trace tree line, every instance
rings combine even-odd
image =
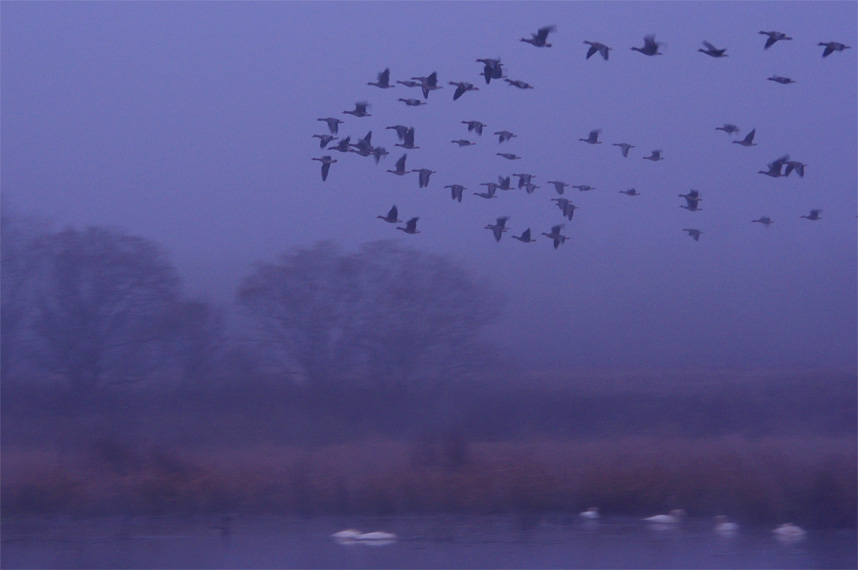
[[[391,241],[368,243],[351,252],[330,241],[288,250],[274,260],[255,264],[240,284],[233,305],[225,308],[183,295],[181,280],[166,251],[154,241],[111,227],[66,228],[55,232],[42,220],[24,217],[4,203],[2,210],[1,359],[3,380],[41,379],[63,383],[72,395],[82,398],[109,387],[164,380],[204,384],[228,374],[246,375],[249,369],[266,371],[269,376],[317,394],[332,394],[343,386],[359,386],[388,394],[402,393],[423,382],[441,382],[461,377],[478,368],[488,350],[477,333],[499,317],[502,303],[487,283],[475,280],[463,267],[448,258],[408,248]]]

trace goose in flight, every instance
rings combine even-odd
[[[768,49],[778,41],[783,40],[792,40],[793,38],[789,37],[784,33],[776,31],[760,31],[759,34],[768,36],[764,46],[764,50]]]
[[[511,185],[511,176],[503,177],[499,175],[498,178],[498,189],[507,191],[512,190]]]
[[[432,72],[429,76],[425,77],[413,77],[410,79],[418,81],[425,99],[427,99],[429,92],[435,90],[443,88],[437,85],[437,72]]]
[[[428,186],[429,180],[431,174],[437,172],[424,168],[413,170],[410,172],[417,172],[419,175],[419,179],[418,181],[420,189]]]
[[[715,58],[727,57],[726,48],[721,49],[717,48],[712,44],[704,40],[703,43],[706,49],[699,48],[698,51]]]
[[[850,49],[850,46],[845,45],[839,42],[831,41],[833,42],[821,42],[817,44],[820,46],[825,46],[822,56],[824,58],[829,56],[835,51],[841,52],[846,49]]]
[[[531,243],[535,241],[531,236],[531,229],[529,228],[522,232],[521,236],[517,236],[513,235],[512,237],[524,243]]]
[[[455,144],[458,144],[460,147],[473,145],[477,143],[464,139],[459,139],[457,140],[452,140],[451,142]]]
[[[457,201],[461,203],[463,195],[463,191],[467,188],[463,186],[458,184],[449,185],[443,187],[451,189],[451,195],[452,199]]]
[[[617,146],[620,147],[621,151],[623,157],[628,157],[628,153],[631,148],[635,148],[635,145],[633,145],[626,143],[613,143],[613,146]]]
[[[516,87],[520,89],[534,89],[534,87],[528,83],[520,80],[513,80],[506,78],[503,79],[510,85]]]
[[[721,130],[728,134],[738,133],[740,129],[735,125],[726,123],[721,127],[716,127],[715,130]]]
[[[480,183],[488,186],[487,191],[485,192],[475,192],[474,194],[482,198],[489,199],[498,197],[495,194],[497,189],[497,185],[493,183]]]
[[[371,153],[373,156],[376,164],[380,163],[380,159],[384,156],[388,155],[390,153],[383,147],[373,147]]]
[[[805,216],[805,215],[800,216],[800,218],[804,218],[812,221],[816,221],[822,219],[820,215],[822,211],[821,209],[811,209],[809,215]]]
[[[383,71],[377,74],[377,82],[368,82],[367,84],[372,86],[376,86],[383,89],[392,88],[395,86],[389,84],[389,79],[390,71],[388,67]]]
[[[731,141],[735,144],[739,144],[746,147],[753,146],[757,146],[753,141],[755,134],[755,129],[753,129],[741,140],[737,140]]]
[[[768,171],[761,170],[757,172],[772,177],[780,177],[785,175],[781,173],[781,169],[789,160],[789,155],[785,155],[767,165]]]
[[[697,203],[703,199],[699,195],[699,191],[692,189],[686,194],[679,194],[678,196],[684,198],[687,202],[688,206],[694,206],[694,209],[696,209]]]
[[[326,145],[337,138],[336,136],[325,134],[315,134],[311,136],[320,139],[320,148],[325,148]]]
[[[499,242],[502,236],[502,233],[509,230],[505,226],[506,221],[509,219],[509,216],[501,216],[496,219],[496,224],[490,224],[486,225],[484,229],[488,229],[492,230],[496,242]]]
[[[418,81],[408,80],[397,80],[396,83],[404,85],[406,87],[414,88],[415,87],[420,87],[421,85],[422,84]]]
[[[417,221],[419,220],[419,217],[414,217],[407,221],[405,227],[398,226],[396,229],[400,230],[408,234],[415,234],[420,233],[416,228]]]
[[[501,130],[503,131],[498,131],[492,134],[499,135],[499,144],[509,140],[514,137],[518,136],[513,133],[506,130]]]
[[[625,194],[629,196],[638,196],[641,194],[634,188],[630,188],[626,190],[619,191],[620,193]]]
[[[776,82],[780,84],[789,84],[797,82],[790,78],[777,75],[774,75],[766,79]]]
[[[549,184],[553,184],[558,195],[563,195],[564,193],[565,187],[569,186],[569,184],[562,181],[548,181]]]
[[[389,126],[384,128],[387,129],[395,130],[399,141],[401,141],[405,139],[406,134],[410,127],[404,125],[398,124],[399,125]]]
[[[403,139],[404,142],[400,143],[395,143],[394,147],[395,146],[399,146],[409,150],[421,148],[414,145],[414,139],[415,133],[414,126],[406,129]]]
[[[535,175],[527,173],[513,173],[513,175],[519,178],[517,186],[518,188],[522,188],[531,182]]]
[[[498,155],[509,160],[517,160],[522,158],[512,153],[495,153]]]
[[[344,122],[337,118],[330,117],[326,118],[319,118],[316,120],[326,122],[331,133],[334,135],[338,134],[338,125]]]
[[[582,185],[572,185],[571,187],[583,192],[590,191],[596,189],[596,188],[589,185],[584,184]]]
[[[686,232],[696,241],[699,241],[700,236],[703,232],[700,230],[692,228],[687,228],[682,230]],[[659,515],[662,516],[667,516],[665,515]]]
[[[653,161],[657,161],[664,160],[661,156],[661,150],[653,150],[650,156],[642,157],[644,159]]]
[[[483,123],[479,121],[475,120],[469,121],[461,121],[461,123],[466,124],[469,132],[474,131],[479,136],[481,136],[483,128],[487,126]]]
[[[541,187],[533,183],[527,183],[524,187],[525,190],[527,194],[531,194],[537,189]]]
[[[783,175],[788,177],[794,169],[801,179],[804,175],[804,169],[806,164],[796,161],[786,161],[786,168]]]
[[[323,182],[327,179],[328,173],[330,169],[330,165],[337,162],[337,160],[332,158],[330,155],[325,155],[320,158],[312,158],[312,160],[320,161],[322,163],[321,168],[321,173]]]
[[[372,116],[366,111],[369,105],[366,101],[355,102],[355,109],[351,110],[343,111],[344,114],[350,114],[354,116],[359,118],[368,116]]]
[[[477,59],[476,61],[484,64],[484,71],[480,74],[484,76],[486,84],[490,84],[491,79],[499,79],[503,77],[502,66],[500,59],[481,58],[483,59]]]
[[[333,146],[328,148],[328,150],[335,150],[341,152],[351,152],[350,136],[347,137],[340,139],[338,143]]]
[[[590,47],[587,52],[585,59],[589,59],[598,52],[604,60],[608,60],[609,56],[609,51],[613,49],[599,42],[587,41],[586,40],[582,43],[588,44]]]
[[[648,56],[663,55],[658,50],[661,43],[655,41],[655,34],[649,34],[644,37],[644,46],[641,48],[636,47],[632,47],[631,50],[638,51],[643,54]]]
[[[389,223],[398,223],[403,220],[398,219],[398,210],[396,205],[394,204],[386,216],[377,215],[376,217],[385,221]]]
[[[520,41],[532,44],[537,47],[552,47],[552,44],[546,42],[549,33],[555,31],[557,27],[553,26],[546,26],[539,29],[537,33],[533,33],[531,38],[521,38]]]
[[[752,220],[751,223],[760,223],[767,227],[773,223],[774,223],[772,219],[769,217],[764,216],[759,218],[760,219]]]
[[[579,138],[579,140],[590,144],[602,144],[598,139],[601,129],[595,129],[590,132],[588,138]]]
[[[568,239],[568,236],[562,235],[560,232],[564,226],[563,224],[553,225],[550,233],[543,232],[542,234],[552,240],[554,249],[556,249],[563,243]]]
[[[453,96],[454,101],[458,99],[465,93],[470,91],[480,90],[472,84],[468,82],[449,82],[450,85],[455,85],[457,88]]]
[[[574,215],[574,211],[579,207],[568,201],[562,209],[562,213],[564,217],[571,221]]]
[[[411,171],[405,169],[405,165],[407,154],[403,154],[397,161],[395,164],[395,170],[388,170],[386,171],[400,176],[410,173]]]
[[[398,100],[403,102],[404,103],[408,106],[417,106],[426,105],[427,103],[418,99],[408,98],[398,98]]]
[[[368,156],[371,152],[372,148],[371,141],[372,131],[369,131],[365,137],[350,145],[353,151],[364,156]]]

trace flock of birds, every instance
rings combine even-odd
[[[371,129],[364,137],[352,142],[352,136],[339,137],[339,126],[345,122],[336,116],[316,119],[328,125],[328,133],[314,135],[322,149],[374,158],[376,164],[389,153],[385,147],[373,145]],[[389,68],[377,74],[377,79],[366,84],[385,90],[401,85],[406,88],[419,89],[424,99],[400,97],[399,101],[410,107],[427,105],[429,96],[434,91],[443,89],[438,80],[437,72],[391,83]],[[497,176],[499,180],[479,183],[487,189],[472,194],[486,200],[497,198],[497,191],[524,190],[528,195],[541,187],[533,182],[535,174],[517,172],[518,184],[512,185],[511,176]],[[504,80],[509,86],[524,90],[535,88],[524,81],[508,78],[501,59],[481,58],[475,61],[483,65],[480,74],[488,86],[495,80]],[[806,164],[784,155],[772,161],[759,173],[773,178],[787,177],[794,173],[799,177],[804,178]],[[572,185],[560,180],[548,180],[559,197],[550,198],[565,219],[571,221],[577,207],[569,198],[562,196],[568,187],[584,192],[596,189],[588,185]],[[417,173],[419,189],[428,187],[434,170],[426,168],[406,169],[407,153],[403,153],[388,172],[398,176]],[[398,124],[384,127],[395,132],[398,140],[394,145],[407,150],[416,150],[414,126]],[[555,25],[541,28],[529,38],[524,37],[519,40],[539,48],[548,48],[552,46],[548,41],[551,33],[556,31]],[[695,212],[702,210],[700,203],[703,199],[698,190],[691,189],[688,193],[678,195],[685,200],[679,207]],[[642,46],[630,48],[646,56],[663,55],[654,35],[646,35]],[[597,54],[607,61],[613,48],[599,42],[587,40],[586,60]],[[547,232],[540,232],[557,248],[569,238],[561,233],[566,224],[558,222]],[[508,216],[501,216],[487,226],[498,243],[507,231]],[[448,81],[455,89],[452,96],[454,101],[479,88],[467,81]],[[767,37],[762,49],[767,50],[778,42],[793,40],[787,34],[777,31],[759,31]],[[850,48],[842,42],[820,42],[823,58]],[[719,48],[704,40],[703,47],[697,50],[713,58],[728,57],[727,48]],[[341,111],[356,118],[370,117],[368,102],[358,101],[354,109]],[[329,154],[311,159],[321,162],[321,178],[327,180],[331,165],[338,162]],[[463,120],[468,132],[480,137],[487,125],[479,120]],[[413,216],[396,229],[408,234],[418,234],[418,216]],[[379,219],[390,224],[402,223],[397,206],[393,205],[386,215],[377,215]],[[461,202],[467,187],[460,184],[445,185],[454,201]],[[601,129],[594,129],[578,140],[591,145],[604,144],[599,139]],[[752,129],[742,138],[731,142],[746,147],[755,146],[756,129]],[[518,136],[507,129],[493,132],[501,145]],[[524,243],[533,243],[537,240],[528,228],[512,238]],[[716,128],[732,136],[741,132],[735,124],[726,123]],[[627,158],[635,145],[625,142],[616,142],[622,157]],[[656,149],[642,159],[658,162],[664,160],[661,149]],[[821,209],[813,209],[807,214],[799,217],[812,221],[821,220]],[[698,241],[703,231],[694,227],[682,228],[693,240]],[[787,77],[772,75],[767,80],[786,85],[797,82]],[[775,222],[771,217],[764,216],[750,221],[767,227]],[[514,153],[498,152],[495,154],[511,162],[522,158]],[[450,141],[461,147],[473,145],[474,141],[462,138]],[[628,196],[640,196],[635,188],[619,191]]]
[[[351,528],[332,533],[331,537],[337,544],[346,545],[362,544],[374,546],[388,545],[396,542],[399,538],[397,534],[384,531],[376,531],[367,533]],[[644,518],[643,522],[655,530],[668,530],[678,528],[687,515],[683,509],[675,509],[666,514],[659,514]],[[807,531],[792,523],[784,523],[772,530],[772,535],[778,540],[785,543],[794,543],[806,539]],[[713,531],[717,534],[726,537],[733,537],[737,535],[740,529],[740,524],[731,521],[724,515],[717,515],[714,519]],[[591,507],[577,515],[585,525],[591,526],[598,523],[601,518],[598,507]]]

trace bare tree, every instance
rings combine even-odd
[[[318,387],[340,380],[366,381],[385,391],[401,390],[417,378],[425,377],[428,369],[440,370],[431,363],[450,362],[468,353],[477,331],[497,317],[500,305],[486,287],[475,282],[462,268],[443,257],[424,253],[387,241],[368,244],[356,253],[348,254],[330,242],[323,242],[309,249],[297,249],[280,257],[276,263],[257,265],[254,273],[245,279],[238,293],[238,300],[255,324],[261,341],[277,351],[311,386]]]
[[[167,313],[179,296],[179,278],[159,246],[145,239],[106,228],[90,227],[83,230],[69,229],[46,236],[37,243],[44,260],[40,296],[33,327],[40,347],[40,361],[47,370],[67,378],[77,394],[85,394],[107,381],[120,383],[142,379],[161,362],[164,347],[162,341],[169,335]]]

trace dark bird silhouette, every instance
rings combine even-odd
[[[782,167],[789,161],[789,155],[785,155],[780,158],[772,162],[767,165],[768,171],[758,171],[758,173],[764,174],[771,177],[779,177],[784,176],[781,171]]]
[[[631,148],[635,148],[635,145],[633,145],[626,143],[613,143],[613,146],[617,146],[620,147],[621,151],[623,157],[627,157],[628,153]]]
[[[589,58],[598,52],[604,60],[609,60],[609,51],[613,49],[599,42],[587,41],[586,40],[582,43],[588,44],[590,47],[587,52],[585,60]]]
[[[410,172],[417,172],[419,175],[418,183],[420,188],[423,188],[428,186],[430,175],[436,172],[429,169],[423,168],[414,170]]]
[[[394,86],[389,84],[389,79],[390,71],[388,67],[383,71],[377,74],[377,82],[369,82],[366,84],[370,85],[385,89],[388,88],[393,88]]]
[[[458,99],[465,93],[470,91],[480,90],[472,84],[468,82],[449,82],[450,85],[455,85],[457,88],[453,96],[454,101]]]
[[[481,136],[483,128],[488,125],[486,125],[480,121],[473,120],[469,121],[461,121],[462,123],[467,125],[468,131],[474,131],[479,136]]]
[[[417,106],[426,105],[427,103],[418,99],[408,98],[398,98],[398,100],[403,102],[408,106]]]
[[[721,130],[728,134],[738,133],[740,129],[736,126],[732,124],[726,123],[721,127],[716,127],[715,130]]]
[[[631,188],[626,190],[620,191],[618,192],[625,194],[629,196],[637,196],[641,194],[634,188]]]
[[[337,162],[337,160],[332,158],[330,155],[325,155],[320,158],[313,158],[311,159],[322,162],[321,169],[322,180],[324,181],[327,179],[328,173],[330,169],[330,165]]]
[[[425,99],[428,98],[428,92],[439,89],[443,88],[437,85],[437,72],[432,72],[429,76],[425,77],[413,77],[410,79],[418,81]]]
[[[486,192],[475,192],[474,194],[482,198],[489,199],[496,198],[495,194],[497,189],[497,185],[493,183],[480,183],[483,185],[487,185],[488,187]]]
[[[821,42],[817,44],[820,46],[825,46],[822,56],[824,58],[829,56],[835,51],[841,52],[846,49],[850,49],[850,46],[845,45],[839,42]]]
[[[810,214],[806,216],[804,215],[800,216],[800,218],[804,218],[812,221],[816,221],[822,219],[820,215],[822,211],[821,209],[812,209],[811,211],[810,209]]]
[[[731,141],[735,144],[739,144],[746,147],[753,146],[757,146],[753,141],[755,134],[755,129],[753,129],[741,140],[737,140]]]
[[[582,185],[572,185],[571,188],[574,188],[584,192],[593,190],[596,188],[589,185],[584,184]]]
[[[320,139],[320,148],[325,148],[326,145],[337,138],[331,135],[325,134],[315,134],[311,136]]]
[[[796,161],[786,161],[786,168],[783,175],[785,176],[789,176],[793,170],[801,177],[803,178],[804,174],[804,169],[806,164]]]
[[[414,139],[415,133],[414,126],[406,129],[403,139],[404,142],[400,143],[395,143],[394,147],[395,146],[399,146],[409,150],[421,148],[414,145]]]
[[[463,195],[463,191],[467,188],[463,186],[458,184],[454,184],[452,185],[448,185],[444,188],[451,188],[451,195],[452,199],[457,201],[461,203]]]
[[[564,193],[565,187],[569,186],[569,184],[562,181],[548,181],[549,184],[553,184],[558,195],[563,195]]]
[[[459,145],[460,147],[474,145],[475,143],[471,141],[463,139],[459,139],[457,140],[452,140],[451,142]]]
[[[517,135],[511,132],[506,130],[501,130],[503,131],[498,131],[493,134],[499,135],[499,144],[509,140]]]
[[[644,45],[642,48],[632,47],[631,50],[638,51],[643,54],[648,56],[663,55],[658,50],[661,43],[655,41],[655,34],[651,34],[644,37]]]
[[[767,227],[771,224],[775,222],[769,217],[761,217],[758,219],[754,220],[753,219],[751,223],[760,223]]]
[[[513,80],[506,78],[503,79],[510,85],[516,87],[520,89],[535,89],[532,85],[520,80]]]
[[[504,177],[499,175],[498,178],[498,189],[507,191],[512,190],[511,185],[511,176]]]
[[[386,171],[401,176],[412,172],[405,169],[405,165],[407,154],[403,154],[401,158],[396,161],[395,166],[396,170],[388,170]]]
[[[657,161],[664,160],[661,156],[661,150],[653,150],[650,156],[642,157],[644,159],[653,161]]]
[[[686,228],[682,230],[686,232],[696,241],[699,241],[700,236],[703,232],[701,230],[690,228]]]
[[[784,33],[776,31],[761,31],[758,33],[768,36],[764,46],[765,51],[773,45],[778,41],[783,40],[792,40],[792,38],[788,36]]]
[[[519,179],[517,184],[518,188],[522,188],[531,182],[535,175],[527,173],[514,173],[511,175],[518,177]]]
[[[726,53],[726,48],[721,49],[717,48],[712,44],[707,41],[702,41],[706,49],[699,48],[698,51],[710,56],[718,58],[723,57],[727,57]]]
[[[532,44],[537,47],[552,47],[552,44],[546,42],[549,33],[556,30],[556,26],[546,26],[539,29],[537,33],[534,33],[530,39],[526,38],[521,38],[520,41]]]
[[[506,221],[509,219],[509,216],[501,216],[496,219],[496,224],[490,224],[486,225],[484,229],[491,229],[494,236],[496,242],[499,242],[502,236],[502,233],[509,230],[505,226]]]
[[[333,146],[328,148],[328,150],[335,150],[341,152],[350,152],[351,148],[350,141],[350,136],[340,139],[338,143]]]
[[[688,209],[691,211],[699,211],[698,204],[702,199],[699,195],[699,191],[692,189],[686,194],[679,194],[679,197],[684,197],[688,205],[684,206],[679,206]]]
[[[562,223],[558,225],[552,226],[551,232],[547,233],[543,232],[542,234],[552,240],[554,249],[558,248],[560,244],[564,243],[569,238],[566,236],[561,234],[560,232],[564,226]]]
[[[319,118],[316,120],[326,122],[331,133],[335,135],[338,134],[338,125],[344,121],[337,118],[330,117],[328,118]]]
[[[402,221],[398,217],[398,210],[396,205],[393,205],[386,216],[382,216],[380,215],[376,216],[376,217],[385,221],[389,223],[398,223]]]
[[[371,116],[367,111],[368,105],[367,101],[355,102],[355,109],[351,110],[343,111],[343,113],[352,115],[359,118],[362,117]]]
[[[499,79],[503,77],[502,66],[500,59],[481,58],[483,59],[477,59],[476,61],[484,64],[484,68],[481,74],[484,76],[486,84],[490,84],[491,79]]]
[[[588,138],[579,138],[579,140],[590,144],[603,144],[597,139],[602,129],[596,129],[591,131],[590,132]]]
[[[391,129],[396,131],[397,136],[400,141],[404,140],[406,134],[410,127],[403,125],[395,125],[391,126],[385,127],[385,129]]]
[[[780,84],[789,84],[797,82],[791,78],[775,75],[771,76],[766,79],[776,82]]]
[[[509,160],[517,160],[522,158],[520,157],[511,153],[495,153],[498,155]]]
[[[420,233],[416,228],[417,222],[419,219],[419,217],[413,217],[407,222],[405,227],[400,227],[395,228],[402,231],[408,234],[415,234]]]
[[[512,237],[524,243],[531,243],[535,241],[531,236],[531,229],[529,228],[522,232],[521,236],[517,236],[513,235]]]

